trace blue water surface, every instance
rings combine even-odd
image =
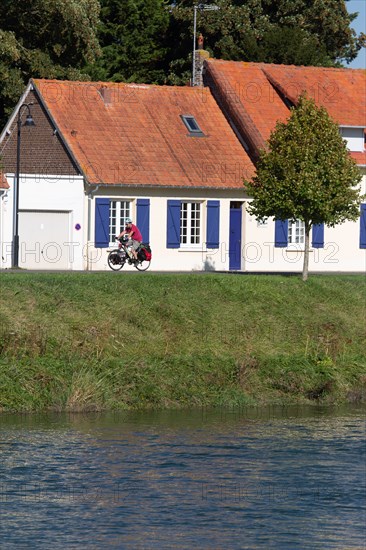
[[[365,548],[366,532],[366,478],[365,409],[359,405],[340,409],[318,408],[299,408],[97,414],[0,415],[0,548],[95,549],[103,548],[164,549],[324,549]]]

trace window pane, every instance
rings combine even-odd
[[[182,203],[181,206],[180,230],[180,241],[183,245],[187,243],[188,216],[188,203]]]
[[[109,236],[109,242],[113,241],[116,234],[117,234],[116,223],[116,201],[110,201],[110,220],[109,229],[110,227]]]
[[[127,217],[130,217],[130,202],[128,201],[121,201],[120,204],[120,227],[122,231],[125,227],[125,221]]]
[[[180,240],[181,244],[200,244],[200,203],[193,202],[191,203],[182,203],[181,206],[180,233]]]
[[[194,135],[203,135],[202,131],[199,126],[194,116],[186,115],[181,115],[181,117],[185,125],[189,131],[190,132]]]
[[[109,233],[109,237],[110,243],[113,243],[115,239],[115,236],[119,234],[125,227],[125,218],[131,216],[130,211],[130,201],[110,201],[110,214]]]
[[[188,118],[187,116],[186,120],[189,127],[191,131],[198,131],[200,130],[197,123],[196,122],[194,118]]]
[[[304,222],[300,220],[297,220],[293,223],[289,223],[288,230],[288,243],[291,244],[304,244],[305,240],[305,227]]]

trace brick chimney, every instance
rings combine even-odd
[[[199,49],[196,50],[195,55],[195,72],[194,79],[196,86],[203,86],[203,67],[204,61],[210,57],[210,55],[208,51],[200,48],[200,43],[199,45]]]
[[[102,99],[106,106],[112,103],[113,97],[112,90],[111,88],[104,85],[102,85],[98,90]]]

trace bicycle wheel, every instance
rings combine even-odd
[[[125,264],[125,258],[120,255],[117,251],[113,251],[109,253],[108,258],[108,264],[111,269],[115,271],[122,269]]]
[[[138,261],[138,262],[134,264],[137,270],[142,271],[144,271],[148,269],[150,265],[151,261],[152,260],[146,261],[148,260],[144,260],[142,261]]]

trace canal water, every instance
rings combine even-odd
[[[335,549],[365,548],[366,532],[366,487],[365,408],[355,406],[342,408],[273,408],[234,410],[88,414],[0,415],[0,548],[91,549],[119,548],[144,549]]]

